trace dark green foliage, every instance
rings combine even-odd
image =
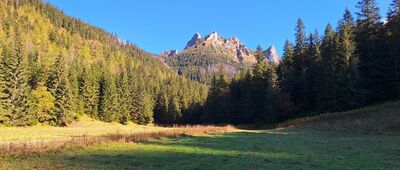
[[[29,103],[28,99],[30,91],[30,88],[28,84],[29,77],[28,72],[28,65],[27,58],[24,54],[23,49],[19,35],[19,31],[16,31],[16,36],[15,41],[12,47],[6,46],[3,47],[3,51],[1,57],[0,68],[1,94],[0,105],[1,103],[3,113],[1,113],[0,120],[3,124],[18,126],[31,125],[35,123],[35,118],[33,114],[29,111]]]
[[[133,95],[136,95],[129,81],[129,80],[128,76],[126,72],[122,72],[117,79],[117,87],[116,94],[118,98],[116,98],[116,102],[118,103],[116,110],[118,115],[119,115],[119,119],[121,123],[125,124],[124,120],[130,120],[134,111],[132,107],[135,107],[133,106],[134,100]]]
[[[118,93],[115,80],[114,79],[112,75],[106,71],[105,71],[101,77],[100,80],[99,104],[99,119],[106,122],[110,122],[118,120],[117,118],[118,114],[117,110],[120,106],[118,102]]]
[[[360,56],[359,68],[361,76],[364,78],[362,84],[362,86],[366,93],[365,98],[367,103],[371,103],[380,101],[387,97],[381,94],[384,90],[384,86],[381,85],[382,82],[382,78],[387,76],[383,70],[383,66],[382,61],[383,55],[379,54],[379,51],[382,51],[380,39],[380,35],[379,31],[381,28],[381,24],[380,20],[379,9],[376,4],[375,0],[363,0],[358,3],[357,7],[361,10],[357,14],[356,38],[357,46],[357,52]]]
[[[384,84],[385,91],[384,92],[387,98],[391,99],[400,97],[400,47],[399,49],[400,43],[400,30],[399,32],[400,24],[400,0],[393,0],[392,4],[388,13],[388,22],[384,26],[383,32],[384,44],[384,49],[386,57],[383,61],[384,65],[384,71],[387,75],[386,77],[386,81]]]
[[[82,85],[82,100],[84,104],[83,109],[84,109],[84,113],[94,118],[98,118],[98,107],[100,87],[98,86],[100,85],[99,80],[99,69],[98,71],[95,67],[91,67],[93,68],[86,69],[83,74]]]
[[[71,95],[68,83],[67,75],[64,58],[61,54],[56,59],[56,61],[52,67],[47,78],[46,85],[51,93],[55,97],[54,104],[55,108],[53,113],[55,114],[50,117],[49,123],[54,125],[63,126],[67,125],[68,122],[72,120],[73,116],[71,110]]]

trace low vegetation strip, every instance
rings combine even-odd
[[[385,134],[400,134],[400,101],[396,101],[394,102],[389,102],[373,106],[342,112],[321,114],[321,115],[307,117],[296,119],[282,123],[277,125],[276,128],[300,127],[313,128],[317,128],[321,130],[328,130],[351,131],[352,133]]]
[[[166,129],[151,130],[142,132],[128,133],[116,133],[98,136],[91,136],[87,135],[77,136],[70,137],[69,139],[64,139],[49,141],[44,140],[42,141],[29,141],[9,143],[0,145],[0,155],[23,155],[25,154],[43,152],[53,150],[60,150],[73,147],[85,147],[95,145],[112,143],[116,142],[117,143],[142,142],[157,139],[176,137],[186,134],[192,134],[213,133],[226,132],[235,130],[234,126],[199,126],[178,126]]]

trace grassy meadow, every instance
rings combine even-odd
[[[238,130],[231,128],[226,129],[190,130],[186,126],[186,132],[182,130],[172,136],[129,142],[112,141],[107,143],[56,149],[38,153],[27,153],[18,155],[4,155],[0,157],[0,169],[348,169],[400,169],[400,129],[397,127],[400,119],[400,102],[392,102],[377,106],[339,113],[330,113],[323,115],[293,120],[279,125],[277,129],[263,130]],[[161,127],[144,127],[132,125],[126,127],[138,130],[159,128]],[[26,133],[21,131],[15,133]]]
[[[85,148],[76,148],[63,151],[55,151],[42,154],[35,154],[28,156],[3,156],[1,168],[8,169],[114,169],[344,169],[352,167],[358,169],[395,169],[400,167],[400,136],[365,135],[361,134],[356,135],[334,132],[324,132],[314,129],[290,128],[278,130],[263,130],[232,132],[221,134],[211,134],[188,136],[184,136],[167,140],[161,140],[145,142],[124,144],[116,143],[106,145],[92,146]]]

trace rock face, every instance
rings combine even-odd
[[[168,50],[160,54],[160,56],[169,58],[173,57],[179,53],[178,50]]]
[[[195,33],[182,52],[183,53],[189,52],[192,53],[200,53],[215,56],[225,56],[237,63],[256,63],[255,52],[247,47],[236,37],[232,37],[228,39],[221,36],[216,32],[212,32],[212,33],[204,37],[202,37],[199,33]],[[262,53],[266,56],[266,61],[276,64],[278,64],[282,61],[276,51],[275,47],[273,45]],[[170,58],[174,57],[178,54],[178,50],[170,50],[162,53],[160,56]]]
[[[216,32],[214,32],[202,38],[201,38],[200,34],[196,33],[193,37],[187,44],[183,52],[188,51],[197,51],[202,52],[214,53],[214,55],[222,55],[227,56],[233,60],[237,62],[255,62],[254,52],[248,48],[243,44],[240,41],[237,37],[234,37],[227,39],[221,36]]]
[[[195,33],[195,34],[192,38],[187,44],[185,48],[186,49],[190,47],[194,46],[201,37],[202,36],[198,33]]]
[[[281,63],[281,59],[278,54],[277,55],[276,49],[274,45],[270,46],[267,50],[263,51],[263,53],[264,55],[268,61],[274,64],[279,64]]]

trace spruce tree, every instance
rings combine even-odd
[[[353,19],[349,11],[346,10],[343,18],[339,24],[339,29],[336,48],[336,54],[332,61],[335,72],[334,73],[334,78],[335,92],[334,94],[336,102],[335,101],[334,111],[344,110],[352,108],[358,106],[359,100],[359,93],[357,85],[359,80],[358,73],[358,56],[356,53],[356,43],[354,39],[354,30]]]
[[[306,49],[307,45],[306,41],[305,28],[304,24],[300,18],[297,23],[296,29],[295,40],[296,43],[294,49],[294,56],[293,60],[294,70],[294,76],[295,78],[293,84],[295,88],[291,93],[295,102],[297,106],[303,110],[308,104],[309,97],[307,94],[307,85],[306,72],[308,68],[307,69],[306,56]]]
[[[335,71],[333,67],[333,63],[332,61],[336,54],[336,34],[333,30],[332,26],[329,23],[326,27],[322,41],[321,46],[321,72],[322,76],[321,76],[323,84],[322,83],[321,91],[316,98],[320,101],[316,106],[319,111],[324,112],[330,111],[330,107],[331,108],[336,105],[334,98],[335,92],[334,93],[334,88],[335,84],[334,83],[334,79],[333,75]]]
[[[99,119],[106,122],[111,122],[117,120],[118,113],[117,110],[119,105],[118,104],[118,94],[116,86],[116,83],[112,74],[110,74],[106,69],[100,79],[100,83],[99,102]]]
[[[385,49],[384,51],[386,55],[384,64],[386,64],[384,68],[385,74],[387,74],[387,81],[385,84],[385,95],[390,99],[395,98],[399,98],[400,96],[400,50],[399,48],[400,44],[400,30],[399,32],[400,24],[400,0],[393,0],[390,8],[388,14],[388,21],[385,25],[384,32],[385,30]]]
[[[51,93],[55,97],[54,104],[55,108],[54,110],[54,114],[51,119],[49,123],[60,126],[66,126],[68,122],[72,120],[75,117],[71,111],[71,95],[68,83],[67,73],[64,58],[60,53],[57,58],[50,71],[46,83],[46,85]]]
[[[82,93],[82,100],[84,105],[83,107],[84,109],[84,113],[92,117],[93,118],[98,118],[98,110],[99,94],[100,90],[99,85],[99,77],[98,75],[100,71],[96,68],[92,66],[92,68],[86,69],[85,70],[82,79],[82,85],[81,89]]]
[[[12,51],[9,47],[4,47],[1,58],[0,66],[1,74],[0,72],[1,90],[1,105],[4,112],[2,121],[9,125],[20,126],[30,125],[34,123],[35,118],[29,110],[29,106],[28,99],[30,91],[30,88],[28,84],[29,79],[28,72],[28,67],[27,58],[24,54],[23,47],[17,30],[15,40]]]
[[[323,83],[321,72],[322,68],[321,63],[321,53],[320,48],[321,44],[319,35],[317,31],[314,32],[316,33],[310,34],[308,41],[308,46],[306,51],[305,64],[306,68],[307,68],[305,72],[306,83],[305,88],[306,95],[308,96],[308,102],[305,108],[307,112],[313,112],[317,111],[314,106],[320,101],[317,99],[317,95],[322,91],[321,86]]]
[[[118,105],[118,111],[119,119],[121,123],[126,124],[127,122],[125,121],[130,120],[134,113],[133,104],[134,106],[133,95],[136,95],[134,89],[131,87],[129,78],[128,74],[124,69],[119,75],[119,76],[117,84],[117,93],[118,97],[117,101]]]
[[[294,84],[293,84],[295,80],[294,67],[294,62],[293,64],[294,56],[293,46],[287,39],[283,50],[284,52],[282,60],[282,64],[278,65],[277,71],[278,81],[278,87],[280,88],[281,92],[280,97],[281,97],[277,107],[285,116],[292,114],[295,110],[292,99],[293,99],[292,93],[295,89]]]
[[[138,124],[142,124],[143,125],[153,123],[153,116],[154,102],[149,93],[145,88],[144,84],[140,84],[136,89],[133,101],[131,116],[131,120],[136,123]]]
[[[384,60],[378,51],[383,51],[380,47],[379,42],[380,38],[379,31],[381,26],[380,19],[379,9],[376,4],[375,0],[361,0],[357,6],[360,10],[357,14],[356,40],[357,44],[357,52],[360,56],[360,60],[359,67],[362,78],[363,76],[362,84],[365,91],[366,101],[367,103],[371,103],[380,101],[384,99],[386,95],[381,95],[381,92],[384,91],[384,86],[381,86],[382,81],[386,81],[387,78],[384,71],[382,71],[384,64],[382,64]]]

